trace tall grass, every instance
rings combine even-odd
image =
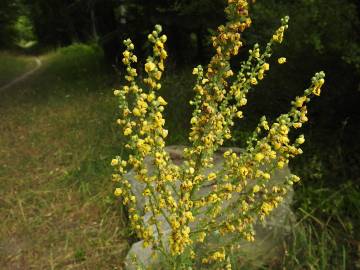
[[[359,266],[358,235],[360,211],[359,190],[354,183],[350,182],[342,185],[336,190],[329,188],[320,188],[315,186],[305,185],[297,189],[295,205],[297,216],[297,222],[293,225],[292,234],[284,246],[286,255],[283,259],[282,263],[285,269],[319,269],[323,270],[328,269],[357,269]]]

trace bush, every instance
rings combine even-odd
[[[222,235],[233,235],[249,241],[254,241],[253,223],[258,219],[262,220],[278,206],[293,184],[299,181],[299,177],[291,174],[282,185],[270,185],[269,181],[275,169],[284,167],[290,159],[302,153],[300,145],[304,143],[304,135],[294,138],[288,135],[291,130],[299,128],[307,121],[307,104],[313,95],[319,96],[324,80],[324,72],[316,73],[309,88],[292,102],[290,112],[281,115],[271,124],[263,116],[247,143],[246,149],[240,154],[228,149],[224,154],[223,168],[210,171],[214,164],[213,155],[226,141],[232,138],[231,128],[236,120],[243,117],[242,107],[246,105],[248,92],[266,76],[270,68],[269,60],[274,45],[282,42],[289,18],[285,18],[263,50],[257,43],[249,52],[249,57],[241,65],[236,75],[231,68],[230,61],[231,57],[236,56],[242,46],[241,33],[251,25],[247,1],[241,0],[229,0],[225,10],[228,20],[226,24],[218,27],[217,35],[211,39],[216,52],[207,67],[197,66],[192,72],[198,78],[194,88],[195,96],[191,102],[194,108],[191,120],[190,146],[184,149],[184,163],[180,166],[174,165],[165,149],[165,139],[168,133],[164,126],[165,121],[162,114],[167,103],[158,93],[167,53],[164,47],[167,37],[161,34],[162,28],[158,24],[148,38],[153,45],[153,55],[147,58],[145,66],[146,76],[143,80],[144,86],[137,82],[138,72],[131,64],[138,62],[134,52],[134,46],[130,39],[124,41],[126,48],[123,54],[123,63],[127,66],[126,85],[113,93],[119,99],[121,118],[116,121],[122,126],[123,135],[129,140],[125,146],[130,153],[126,160],[117,155],[110,163],[116,169],[112,179],[119,184],[114,193],[122,198],[123,204],[127,206],[131,225],[138,237],[144,240],[144,246],[149,246],[163,254],[166,264],[173,269],[187,269],[192,266],[201,264],[230,269],[231,267],[229,256],[233,243],[228,243],[216,250],[209,250],[209,254],[196,254],[196,245],[206,245],[209,236],[216,232]],[[135,196],[131,184],[125,176],[129,169],[133,169],[139,182],[145,185],[142,195],[147,203],[139,210],[136,203],[140,199]],[[152,158],[156,169],[151,173],[144,161],[148,156]],[[161,218],[171,228],[171,232],[163,237]],[[202,195],[197,192],[205,185],[212,186],[212,190]],[[147,213],[151,215],[150,224],[146,223],[144,218]],[[277,63],[284,64],[287,60],[282,56]],[[249,184],[251,179],[257,179],[255,184]]]

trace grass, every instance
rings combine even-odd
[[[282,264],[286,266],[286,269],[320,269],[324,270],[329,269],[338,269],[340,270],[351,269],[352,263],[348,261],[350,259],[348,255],[346,246],[337,242],[337,237],[333,228],[327,226],[319,228],[310,222],[303,222],[292,229],[291,242],[285,244],[285,255]]]
[[[3,92],[0,102],[0,216],[0,264],[3,269],[121,269],[124,257],[129,247],[131,237],[122,207],[112,197],[113,185],[110,180],[112,170],[108,163],[114,155],[123,154],[122,139],[115,124],[117,106],[111,88],[119,86],[119,79],[112,68],[102,61],[102,51],[95,46],[77,44],[42,55],[43,67],[28,79]],[[304,156],[293,164],[292,169],[304,178],[304,182],[296,190],[295,207],[299,222],[293,226],[292,234],[284,244],[285,258],[276,258],[268,268],[279,269],[351,269],[356,266],[359,255],[357,249],[360,245],[357,237],[359,209],[359,189],[352,177],[357,171],[347,174],[342,173],[350,161],[344,157],[350,156],[345,147],[334,152],[311,138]],[[188,103],[192,95],[193,78],[190,69],[176,70],[169,68],[165,74],[161,94],[170,103],[166,111],[166,126],[169,130],[168,144],[186,144],[191,107]],[[23,62],[13,59],[10,54],[0,53],[0,60],[12,63],[7,70],[6,81],[15,77]],[[250,110],[248,120],[235,134],[244,141],[258,116]],[[325,180],[331,178],[348,179],[349,184],[344,183],[335,187],[327,185]],[[255,107],[262,108],[261,101]],[[236,139],[232,144],[240,143]]]
[[[292,232],[288,239],[284,244],[285,255],[280,264],[284,269],[319,269],[323,270],[330,269],[356,269],[360,266],[359,262],[359,246],[358,229],[360,212],[359,191],[355,183],[349,182],[339,186],[336,190],[328,187],[321,188],[316,186],[304,185],[297,187],[294,207],[296,210],[297,220],[292,228]]]
[[[14,78],[22,74],[31,69],[36,65],[32,57],[19,55],[15,55],[7,52],[0,52],[0,58],[1,62],[0,69],[0,87],[8,83]]]
[[[5,97],[1,100],[0,153],[0,218],[2,222],[0,233],[0,265],[6,269],[120,269],[126,251],[128,247],[126,221],[122,215],[122,207],[112,199],[112,184],[109,178],[111,171],[108,164],[114,154],[118,152],[120,143],[115,137],[116,132],[113,123],[116,107],[112,98],[111,83],[112,75],[101,71],[102,76],[95,74],[102,63],[101,53],[94,48],[77,45],[71,48],[54,52],[43,58],[45,66],[28,81],[17,85],[11,91],[4,93]],[[93,63],[93,70],[83,70],[80,66],[88,67],[89,62]],[[94,63],[94,58],[100,61]]]

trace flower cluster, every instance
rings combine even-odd
[[[118,156],[110,162],[114,169],[113,179],[117,184],[114,194],[121,197],[123,204],[127,206],[131,225],[146,246],[150,245],[165,254],[170,253],[170,261],[175,265],[179,256],[188,256],[189,261],[196,261],[195,245],[204,243],[211,234],[234,234],[249,241],[254,241],[253,223],[258,219],[263,220],[282,201],[292,183],[300,181],[298,176],[292,174],[284,183],[276,185],[270,181],[275,169],[281,169],[294,157],[302,153],[300,146],[305,142],[303,134],[294,140],[289,137],[290,130],[300,128],[307,120],[307,104],[313,95],[319,95],[324,81],[324,72],[315,73],[309,88],[292,102],[289,113],[281,115],[271,124],[263,116],[247,143],[247,147],[241,154],[230,150],[223,153],[224,163],[221,169],[214,169],[214,153],[228,140],[232,137],[231,128],[237,119],[243,117],[242,107],[247,104],[247,96],[252,87],[265,78],[270,68],[269,60],[274,45],[283,41],[285,31],[288,27],[289,17],[282,18],[281,25],[263,50],[256,44],[249,51],[248,59],[242,62],[239,72],[232,71],[230,59],[238,54],[242,46],[242,32],[252,24],[248,12],[248,2],[244,0],[228,0],[226,11],[228,22],[218,27],[217,35],[212,38],[215,54],[206,68],[199,66],[193,69],[193,74],[197,76],[197,81],[194,87],[195,96],[190,103],[194,106],[189,136],[190,146],[184,149],[184,163],[180,166],[174,165],[165,149],[165,142],[168,132],[164,127],[165,122],[162,113],[167,103],[158,93],[167,55],[164,45],[167,39],[159,25],[155,25],[155,29],[147,38],[153,45],[153,55],[147,58],[144,68],[146,75],[143,80],[145,90],[138,84],[137,71],[132,65],[138,61],[134,53],[134,46],[130,39],[124,41],[126,48],[123,54],[123,60],[127,73],[125,77],[127,84],[113,93],[119,99],[120,117],[117,121],[127,141],[125,146],[131,153],[125,160]],[[144,187],[142,194],[146,202],[142,210],[137,209],[137,197],[133,194],[132,185],[126,177],[129,168],[135,172],[136,178]],[[227,251],[231,246],[224,245],[221,250],[212,251],[201,261],[205,263],[224,262],[228,270],[232,268],[225,260]],[[166,223],[170,230],[165,244],[162,223]],[[147,167],[145,160],[150,157],[153,161],[154,170]],[[211,186],[211,191],[204,193],[197,192],[204,186]],[[286,63],[286,58],[280,57],[277,63],[282,64]],[[146,223],[144,217],[150,213],[150,222]]]

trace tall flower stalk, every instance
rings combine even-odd
[[[116,157],[110,162],[115,170],[112,178],[117,184],[114,194],[121,197],[123,204],[127,206],[131,225],[138,237],[142,239],[145,247],[149,246],[165,255],[171,265],[180,268],[179,261],[187,261],[189,266],[199,261],[204,264],[225,263],[230,246],[225,245],[198,260],[195,245],[206,245],[207,237],[215,232],[225,235],[229,234],[250,241],[254,241],[253,225],[258,219],[263,220],[282,200],[293,183],[299,181],[299,176],[292,175],[282,184],[275,185],[270,180],[275,169],[282,169],[294,157],[302,153],[300,146],[305,142],[303,134],[294,140],[289,139],[290,130],[300,128],[307,120],[307,104],[313,96],[320,94],[325,75],[321,72],[315,74],[308,89],[293,101],[289,113],[280,115],[272,124],[263,116],[247,143],[247,147],[241,154],[228,150],[223,154],[224,162],[220,169],[214,169],[214,154],[224,143],[232,137],[231,128],[234,124],[235,119],[244,117],[242,109],[247,103],[247,95],[251,89],[265,78],[270,68],[269,60],[274,45],[283,41],[285,31],[288,27],[289,17],[282,18],[281,24],[262,51],[257,43],[250,51],[247,60],[242,62],[239,71],[233,71],[230,64],[231,58],[237,55],[242,47],[242,32],[251,26],[247,0],[229,0],[226,9],[227,23],[218,27],[216,36],[211,38],[215,53],[207,67],[198,66],[192,70],[197,79],[194,88],[195,96],[190,103],[194,108],[191,120],[191,130],[189,134],[190,146],[184,149],[184,161],[181,166],[175,165],[165,150],[165,142],[168,132],[164,127],[165,121],[162,113],[167,103],[158,93],[167,55],[164,45],[168,37],[162,34],[162,28],[159,24],[147,38],[153,45],[153,55],[147,58],[144,68],[146,76],[143,80],[145,87],[138,85],[138,74],[134,65],[137,61],[134,51],[134,45],[129,38],[124,41],[126,48],[123,54],[123,62],[126,67],[126,85],[113,92],[119,101],[120,117],[117,121],[127,141],[125,146],[132,153],[126,158]],[[147,203],[140,210],[132,186],[126,176],[130,169],[136,173],[136,180],[144,185],[142,195]],[[154,170],[149,170],[144,161],[150,157],[153,162]],[[212,186],[211,190],[201,195],[197,192],[204,186]],[[170,233],[163,233],[164,223],[170,229]],[[278,58],[278,64],[286,63],[286,58]],[[145,223],[145,215],[152,217]]]

